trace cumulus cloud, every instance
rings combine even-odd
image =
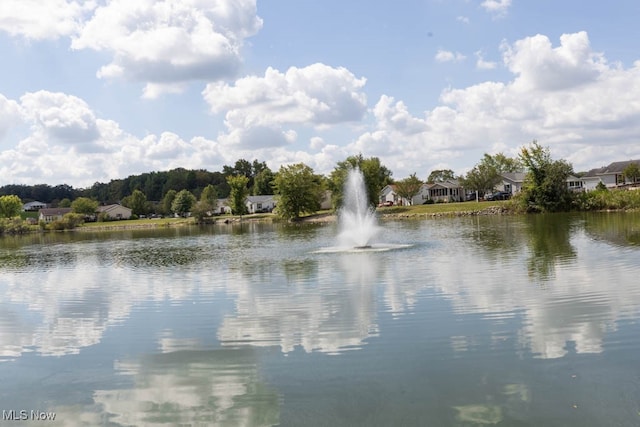
[[[353,150],[379,155],[398,177],[412,173],[416,168],[427,173],[434,168],[466,163],[471,168],[485,152],[503,152],[516,156],[521,146],[535,139],[551,147],[553,157],[564,158],[573,163],[576,170],[585,170],[623,158],[639,158],[640,154],[637,138],[640,128],[640,60],[628,69],[609,65],[601,54],[592,51],[586,32],[562,35],[559,47],[554,48],[545,36],[536,36],[517,41],[511,45],[503,44],[504,62],[514,75],[513,81],[505,83],[488,81],[460,89],[448,88],[440,96],[440,105],[422,115],[411,114],[404,104],[383,96],[373,110],[376,129],[362,133],[349,147]]]
[[[445,50],[439,49],[434,57],[436,61],[441,63],[448,62],[460,62],[467,58],[466,56],[458,52],[453,52]]]
[[[540,34],[520,40],[511,45],[503,43],[504,59],[505,64],[517,77],[515,84],[525,90],[564,90],[571,87],[595,81],[608,68],[602,55],[592,51],[587,33],[583,31],[572,34],[563,34],[560,38],[560,46],[553,48],[549,38]]]
[[[32,40],[57,39],[61,37],[68,36],[79,30],[86,15],[92,11],[96,6],[94,1],[56,0],[43,1],[39,0],[3,0],[0,4],[0,30],[4,31],[13,36],[20,36]]]
[[[366,111],[366,96],[362,90],[366,82],[365,78],[357,78],[348,70],[342,67],[336,68],[318,63],[303,68],[291,67],[284,73],[269,67],[263,77],[251,76],[237,80],[233,85],[222,83],[209,83],[202,93],[214,114],[226,111],[225,121],[229,127],[234,128],[260,125],[281,124],[306,124],[317,126],[360,120]]]
[[[144,96],[155,97],[165,90],[172,93],[181,88],[175,84],[195,80],[212,80],[231,77],[237,73],[241,60],[241,49],[246,38],[255,34],[262,27],[262,20],[258,17],[255,0],[230,1],[204,0],[192,0],[184,1],[170,0],[160,1],[144,0],[133,2],[126,0],[114,0],[99,7],[74,38],[71,45],[73,49],[90,49],[114,54],[112,62],[102,67],[97,75],[102,78],[124,78],[147,83]]]
[[[13,100],[9,100],[0,93],[0,143],[7,133],[9,129],[15,125],[15,123],[21,120],[21,115],[19,106],[17,102]]]
[[[497,17],[505,16],[509,9],[511,5],[511,0],[484,0],[480,6]]]
[[[94,113],[82,99],[62,93],[54,93],[46,91],[39,91],[34,93],[28,93],[21,97],[21,104],[24,115],[32,122],[36,132],[42,131],[45,135],[57,141],[82,144],[93,142],[98,138],[99,134]]]
[[[291,67],[284,73],[269,67],[263,76],[250,76],[239,79],[233,84],[219,82],[208,84],[202,94],[213,114],[225,113],[225,124],[229,132],[219,138],[221,143],[246,148],[258,148],[282,146],[294,142],[297,136],[294,130],[284,128],[294,126],[312,127],[319,129],[340,124],[360,121],[366,113],[367,101],[363,89],[366,82],[365,78],[357,78],[348,70],[342,67],[336,68],[318,63],[303,68]]]
[[[484,59],[481,51],[476,51],[475,55],[477,59],[476,64],[476,68],[482,70],[488,70],[495,69],[497,66],[497,62],[487,61]]]

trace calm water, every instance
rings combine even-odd
[[[73,233],[0,239],[0,403],[4,418],[26,414],[28,425],[32,411],[55,411],[56,421],[37,425],[401,426],[640,426],[640,214],[577,216],[494,217],[385,222],[382,241],[411,247],[372,253],[316,253],[320,249],[335,245],[336,225],[289,227],[265,224],[93,234]]]

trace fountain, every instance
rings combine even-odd
[[[374,211],[369,205],[363,174],[357,167],[348,171],[347,180],[344,187],[343,200],[343,205],[338,214],[340,230],[338,238],[339,243],[343,247],[358,249],[371,249],[374,238],[380,231]]]
[[[374,209],[369,204],[363,175],[359,168],[349,170],[344,188],[343,199],[343,204],[338,213],[339,234],[337,239],[339,246],[322,248],[313,252],[322,253],[365,252],[379,252],[412,247],[412,244],[379,243],[377,238],[383,229],[378,225]]]

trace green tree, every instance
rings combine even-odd
[[[381,163],[378,157],[364,158],[361,153],[357,155],[348,157],[345,161],[339,162],[329,176],[329,188],[332,192],[332,201],[335,209],[339,208],[342,204],[342,196],[347,176],[349,170],[359,167],[363,175],[370,206],[376,206],[378,202],[380,192],[385,185],[391,183],[391,178],[392,172]]]
[[[229,199],[229,204],[234,215],[242,215],[247,213],[246,200],[249,193],[247,186],[250,179],[243,175],[227,176],[227,182],[230,188]]]
[[[528,170],[520,197],[528,211],[553,212],[570,209],[573,198],[566,181],[568,177],[572,172],[572,166],[564,160],[552,160],[549,149],[541,146],[534,140],[529,147],[523,147],[520,154],[520,159],[522,163]]]
[[[0,197],[0,218],[10,218],[19,216],[23,205],[21,200],[18,196],[14,195],[5,195]]]
[[[196,199],[194,195],[188,190],[184,189],[177,193],[171,205],[171,210],[181,216],[186,216],[187,213],[191,211],[191,209],[195,203]]]
[[[289,220],[296,220],[304,213],[314,213],[320,209],[320,201],[323,194],[322,176],[314,174],[313,169],[303,163],[281,167],[275,177],[274,182],[274,187],[277,198],[277,212],[279,216]]]
[[[145,194],[140,190],[135,189],[131,195],[126,197],[122,199],[122,204],[132,210],[132,214],[139,216],[145,214],[149,211],[148,207],[147,198]]]
[[[423,183],[419,178],[418,179],[415,172],[408,177],[396,182],[396,194],[400,197],[404,199],[408,200],[409,204],[412,204],[412,198],[418,194]]]
[[[166,214],[170,214],[172,211],[172,205],[178,191],[171,189],[166,192],[166,193],[162,200],[161,205],[162,212],[166,215]]]
[[[467,173],[461,181],[464,188],[468,190],[477,191],[481,194],[491,191],[502,181],[501,174],[505,173],[522,171],[523,166],[519,159],[508,158],[504,154],[500,153],[493,156],[485,153],[483,157],[479,163],[475,165],[473,169]]]
[[[90,216],[95,214],[98,206],[98,202],[94,200],[84,197],[77,197],[71,204],[72,212],[85,215]]]
[[[200,201],[205,205],[202,207],[208,211],[213,211],[216,209],[218,197],[216,187],[210,184],[204,188],[201,194]]]
[[[492,156],[485,153],[481,163],[496,170],[498,174],[519,172],[523,172],[523,165],[519,158],[511,158],[506,156],[502,153],[498,153]]]
[[[435,170],[431,172],[427,179],[427,183],[444,182],[448,180],[454,180],[455,176],[454,172],[450,169],[444,169],[442,170]]]
[[[640,177],[640,167],[637,163],[633,162],[635,163],[630,163],[624,168],[623,172],[624,176],[628,179],[630,183],[634,183],[637,182]]]
[[[256,195],[269,195],[274,193],[273,183],[275,176],[273,172],[267,167],[259,171],[254,179],[253,194]]]
[[[68,198],[64,198],[58,203],[58,207],[62,208],[66,208],[71,207],[71,200]]]

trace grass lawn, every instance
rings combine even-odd
[[[441,203],[406,206],[381,207],[376,210],[381,215],[397,215],[395,214],[412,215],[431,214],[446,213],[476,211],[487,209],[493,206],[500,206],[507,202],[505,201],[494,201],[490,202],[484,201],[479,202],[473,201],[463,202]]]

